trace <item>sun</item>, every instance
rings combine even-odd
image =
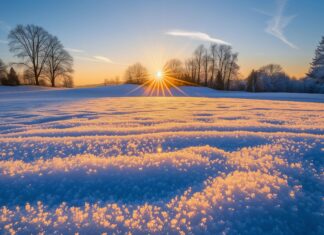
[[[162,81],[163,79],[163,72],[160,70],[159,69],[156,73],[155,79],[159,81]]]
[[[177,84],[180,82],[183,84],[183,80],[181,80],[175,76],[173,72],[172,71],[166,68],[164,68],[149,74],[149,79],[145,82],[136,88],[129,92],[131,93],[139,89],[144,87],[145,91],[145,93],[149,96],[173,96],[172,91],[171,89],[182,94],[186,96],[186,93],[181,90],[181,88],[179,88]]]

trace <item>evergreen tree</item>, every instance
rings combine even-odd
[[[19,79],[17,74],[15,70],[13,70],[15,69],[11,67],[9,72],[7,76],[7,80],[8,84],[9,85],[13,86],[20,85]]]
[[[7,69],[5,64],[0,58],[0,84],[5,85],[7,85],[7,76],[6,69]]]
[[[324,36],[323,36],[321,41],[315,52],[315,56],[311,64],[310,72],[307,75],[312,78],[317,79],[323,79],[324,81]]]

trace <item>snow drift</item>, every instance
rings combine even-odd
[[[323,97],[317,95],[276,93],[258,94],[219,92],[204,88],[183,88],[187,95],[174,93],[177,97],[143,97],[140,89],[132,93],[133,85],[103,88],[41,90],[30,88],[26,90],[0,90],[0,229],[2,233],[71,233],[92,234],[96,233],[139,234],[323,234],[324,204],[323,146],[324,140],[324,112]]]

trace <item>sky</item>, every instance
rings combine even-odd
[[[203,44],[207,47],[213,42],[231,45],[234,51],[239,53],[240,72],[244,77],[252,70],[269,63],[280,63],[290,76],[302,77],[307,71],[316,47],[324,33],[324,1],[319,0],[187,0],[49,0],[1,0],[0,29],[0,58],[7,63],[19,60],[9,52],[7,41],[8,32],[18,24],[33,24],[41,26],[61,40],[66,49],[70,52],[74,59],[74,80],[76,85],[81,85],[102,83],[104,79],[110,79],[118,76],[122,77],[127,66],[139,61],[153,73],[162,68],[164,63],[169,59],[174,58],[184,59],[190,56],[198,45]]]

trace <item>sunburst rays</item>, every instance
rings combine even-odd
[[[160,70],[153,74],[148,74],[145,82],[139,86],[129,92],[129,94],[133,93],[138,90],[142,88],[144,89],[144,94],[148,96],[173,96],[174,92],[179,93],[182,95],[187,96],[187,95],[180,87],[180,86],[187,85],[196,85],[192,83],[179,78],[179,73],[174,72],[167,68],[162,68],[164,69]],[[172,92],[173,89],[173,93]]]

